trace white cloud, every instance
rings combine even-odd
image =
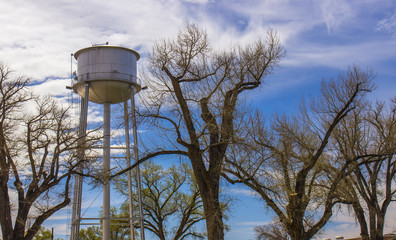
[[[213,0],[184,0],[185,2],[194,3],[201,4],[205,4]]]
[[[258,194],[254,191],[249,189],[237,188],[229,188],[224,192],[226,193],[234,195],[245,196],[258,196]]]
[[[353,216],[353,214],[349,212],[345,206],[342,206],[340,212],[335,213],[330,220],[330,221],[325,229],[324,235],[322,237],[334,238],[336,236],[343,236],[347,238],[351,238],[360,236],[360,227]],[[384,234],[394,232],[396,224],[396,216],[392,213],[396,212],[396,204],[391,204],[388,208],[386,217],[384,230]],[[335,226],[330,227],[327,226],[331,224]]]
[[[246,27],[241,31],[237,29],[237,26],[226,21],[221,21],[218,26],[224,30],[219,33],[226,33],[224,38],[227,39],[248,39],[256,39],[258,34],[263,35],[269,27],[277,30],[283,42],[285,43],[291,40],[301,32],[311,29],[322,22],[320,18],[320,11],[311,0],[306,0],[297,2],[288,0],[274,1],[270,0],[262,1],[249,0],[244,2],[236,1],[227,2],[224,7],[229,9],[247,20],[242,21],[246,23]]]
[[[341,0],[321,0],[317,2],[321,3],[320,4],[322,14],[328,30],[330,32],[334,31],[345,21],[352,17],[353,17],[354,13],[351,8],[350,3],[349,1]]]
[[[396,50],[393,46],[395,47],[396,41],[391,39],[386,41],[369,41],[355,44],[335,45],[325,46],[318,44],[304,44],[297,50],[290,53],[283,63],[285,66],[328,66],[341,69],[351,64],[359,64],[363,66],[371,66],[375,64],[379,65],[383,59],[392,59],[396,54]]]
[[[396,213],[396,206],[395,202],[392,202],[390,206],[388,207],[385,224],[385,229],[384,233],[396,233],[396,215],[393,213]]]
[[[66,86],[70,86],[70,79],[58,78],[52,78],[54,79],[49,79],[40,84],[35,84],[30,87],[33,91],[37,93],[41,93],[43,95],[62,96],[66,96],[71,94],[71,90],[66,89]]]
[[[2,8],[2,24],[0,28],[3,37],[0,41],[1,47],[0,51],[2,58],[16,69],[36,79],[42,79],[48,76],[64,77],[68,75],[70,67],[70,53],[95,43],[109,42],[114,45],[121,45],[133,48],[140,45],[144,51],[153,40],[170,32],[176,32],[186,17],[182,14],[180,2],[176,1],[169,2],[159,1],[132,1],[128,2],[122,1],[58,1],[54,2],[48,1],[7,1],[1,0]]]
[[[357,46],[333,48],[329,49],[318,43],[317,47],[306,46],[297,40],[305,33],[324,23],[331,32],[343,26],[349,26],[351,21],[364,6],[372,6],[372,1],[319,0],[306,0],[297,2],[288,0],[276,1],[265,1],[249,0],[245,2],[235,1],[220,1],[194,0],[198,5],[183,1],[138,0],[125,2],[121,0],[109,1],[76,1],[72,0],[52,1],[10,1],[0,0],[2,7],[0,31],[4,37],[0,39],[0,57],[17,71],[41,80],[47,77],[68,78],[70,71],[70,54],[91,44],[108,42],[112,45],[118,45],[134,48],[143,54],[147,53],[154,40],[163,37],[172,37],[184,24],[185,20],[190,19],[207,30],[217,46],[227,46],[232,42],[248,42],[260,36],[264,36],[267,29],[271,27],[277,30],[290,55],[298,54],[298,58],[293,62],[341,65],[339,59],[345,59],[344,55],[353,56],[358,52],[361,57],[367,50],[368,44],[361,44]],[[394,16],[379,23],[377,28],[389,30],[394,23]],[[58,82],[59,89],[64,90]]]
[[[238,222],[237,225],[246,226],[260,226],[265,225],[271,223],[271,221],[254,221],[252,222],[248,221],[250,222]]]
[[[377,30],[381,31],[385,31],[390,33],[392,34],[396,34],[396,12],[395,14],[378,22],[377,26]]]

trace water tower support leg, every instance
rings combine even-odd
[[[126,153],[127,167],[129,168],[131,165],[131,155],[130,146],[129,125],[129,121],[128,102],[124,100],[124,113],[125,131],[125,135]],[[128,181],[128,193],[129,211],[129,215],[130,221],[129,219],[130,231],[130,239],[133,240],[135,239],[134,233],[133,212],[133,205],[132,200],[133,202],[132,191],[132,183],[131,174],[132,170],[130,170],[127,175]]]
[[[144,227],[144,219],[143,215],[142,198],[141,184],[140,175],[140,169],[139,165],[137,165],[136,170],[136,178],[138,197],[139,216],[140,234],[140,238],[141,240],[145,240]],[[134,147],[134,152],[135,162],[139,161],[138,145],[137,130],[136,116],[135,99],[135,90],[132,86],[131,91],[131,100],[132,116],[132,120]]]
[[[103,240],[110,240],[110,180],[108,179],[110,168],[110,103],[103,103],[103,120],[104,118],[103,125],[104,136],[103,143],[103,172],[104,176],[103,197]]]
[[[83,179],[81,175],[75,175],[75,181],[73,197],[72,213],[71,236],[70,240],[79,240],[80,221],[81,215],[82,190]],[[79,127],[79,132],[78,132],[80,140],[80,145],[84,144],[87,125],[87,115],[89,91],[89,85],[90,84],[86,83],[85,90],[85,96],[81,100],[80,114]],[[85,158],[85,149],[79,149],[79,155],[78,160],[81,161]],[[76,170],[82,174],[84,165],[83,167],[80,163]]]

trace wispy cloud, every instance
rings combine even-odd
[[[258,226],[265,225],[270,223],[272,222],[266,221],[255,221],[251,222],[249,221],[247,222],[238,222],[237,225],[244,226]]]
[[[328,32],[336,31],[339,26],[343,24],[343,22],[354,16],[354,13],[350,5],[350,1],[340,0],[321,0],[323,1],[318,1],[322,13],[323,19],[326,24]]]
[[[231,188],[227,189],[225,193],[235,195],[252,196],[257,196],[257,193],[255,191],[247,189],[235,188]]]
[[[377,26],[377,30],[381,31],[385,31],[390,33],[392,34],[396,34],[396,13],[391,16],[384,19],[378,22]]]
[[[396,51],[394,47],[396,43],[392,38],[386,41],[376,41],[376,40],[365,42],[351,44],[323,46],[318,44],[303,45],[300,49],[289,53],[289,56],[285,60],[284,64],[290,66],[326,66],[340,69],[345,68],[350,64],[360,64],[364,66],[371,66],[377,62],[378,64],[385,59],[389,59],[394,58]]]

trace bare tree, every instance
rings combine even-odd
[[[158,130],[157,137],[163,140],[164,145],[155,150],[151,150],[150,157],[166,154],[178,154],[189,159],[201,194],[206,222],[208,240],[219,240],[224,239],[224,229],[222,208],[220,203],[219,192],[220,177],[227,149],[235,134],[237,125],[234,119],[238,117],[236,113],[242,94],[251,89],[257,88],[267,75],[271,74],[284,54],[276,33],[269,31],[265,39],[258,40],[252,44],[244,46],[232,47],[225,51],[216,51],[210,47],[206,33],[200,30],[194,24],[188,24],[185,30],[179,33],[176,40],[163,40],[156,43],[152,53],[149,57],[149,66],[144,78],[145,82],[152,91],[151,96],[144,98],[147,109],[141,112],[142,116]]]
[[[23,77],[12,78],[10,69],[1,64],[0,69],[0,182],[0,220],[3,240],[19,239],[32,239],[39,230],[42,223],[54,213],[70,203],[69,192],[70,180],[76,166],[81,163],[76,161],[75,153],[78,148],[87,147],[95,141],[87,136],[87,141],[81,145],[77,136],[76,130],[67,110],[58,106],[55,100],[48,98],[42,99],[31,94],[27,89],[30,79]]]
[[[370,71],[361,71],[358,67],[353,67],[345,74],[340,76],[338,81],[333,80],[322,83],[321,97],[311,102],[310,109],[303,102],[299,115],[294,117],[276,116],[270,126],[264,122],[260,116],[253,118],[248,126],[251,130],[246,136],[242,136],[241,143],[234,148],[234,155],[230,154],[226,160],[227,164],[225,177],[232,183],[242,183],[258,193],[268,206],[274,211],[292,239],[311,239],[325,225],[332,215],[333,206],[343,201],[340,197],[340,188],[344,178],[349,174],[357,162],[363,161],[367,157],[362,154],[346,160],[337,150],[338,146],[332,141],[335,131],[345,117],[353,111],[362,107],[361,103],[366,93],[373,89],[372,81],[375,75]]]
[[[365,108],[359,112],[355,112],[341,122],[341,128],[337,129],[335,136],[335,140],[344,159],[349,160],[364,155],[368,156],[363,164],[357,165],[350,177],[346,180],[349,184],[345,184],[346,196],[352,204],[356,219],[359,223],[361,230],[361,237],[365,240],[376,240],[383,239],[383,233],[385,222],[385,217],[388,207],[392,201],[396,201],[395,197],[396,191],[395,185],[396,167],[396,160],[395,156],[396,146],[396,113],[394,110],[395,104],[388,110],[384,103],[378,103],[374,106],[368,103]]]
[[[278,220],[280,219],[274,218],[277,219],[273,222],[260,226],[255,227],[256,237],[257,240],[289,240],[290,238],[287,231],[284,225]]]

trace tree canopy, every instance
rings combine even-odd
[[[150,231],[154,234],[161,240],[171,239],[176,240],[186,239],[188,237],[203,239],[204,235],[202,230],[197,230],[197,223],[204,221],[202,202],[197,185],[193,177],[191,168],[186,164],[165,168],[151,161],[142,164],[141,171],[141,177],[143,201],[144,224],[146,229]],[[127,186],[127,180],[124,178],[120,178],[115,181],[116,189],[124,195],[128,197]],[[137,204],[137,197],[135,193],[132,197],[132,202]],[[127,207],[128,200],[122,205]],[[134,206],[135,210],[138,207]]]
[[[54,213],[70,204],[70,181],[76,167],[82,163],[76,159],[76,150],[82,147],[74,124],[67,108],[62,107],[53,99],[49,97],[38,97],[28,91],[29,79],[25,77],[14,77],[6,65],[0,65],[0,221],[3,239],[7,240],[16,239],[20,240],[33,238],[40,229],[42,223]],[[92,136],[90,131],[83,145],[88,148],[96,142],[97,138]]]
[[[353,155],[345,155],[345,148],[350,153],[349,145],[339,140],[340,134],[346,134],[345,122],[352,123],[347,120],[357,112],[364,110],[366,94],[374,89],[373,80],[375,75],[370,70],[364,71],[353,65],[346,74],[341,74],[337,80],[323,81],[321,91],[321,95],[309,104],[302,103],[300,110],[296,116],[277,115],[270,124],[266,124],[259,113],[246,121],[250,128],[240,139],[239,144],[234,145],[233,152],[227,157],[224,177],[233,183],[242,183],[258,193],[268,206],[274,211],[292,239],[311,239],[328,221],[333,213],[333,207],[340,203],[348,203],[343,196],[342,190],[346,177],[350,175],[356,167],[368,161],[373,157],[387,157],[389,152],[376,148],[364,149],[360,152],[354,151]],[[347,140],[347,135],[340,139]]]
[[[225,50],[216,50],[211,46],[206,33],[192,24],[187,24],[186,28],[178,34],[177,38],[173,40],[163,40],[157,41],[148,59],[148,69],[143,76],[143,80],[151,91],[143,100],[146,108],[139,115],[158,131],[157,137],[162,140],[157,148],[149,149],[149,156],[156,156],[164,154],[178,154],[190,160],[193,171],[202,199],[207,229],[208,240],[219,240],[224,239],[224,230],[223,215],[219,196],[221,172],[227,150],[237,131],[238,107],[241,103],[242,95],[247,91],[259,87],[268,75],[272,73],[285,53],[275,32],[270,30],[264,39],[259,39],[250,44],[234,46]]]

